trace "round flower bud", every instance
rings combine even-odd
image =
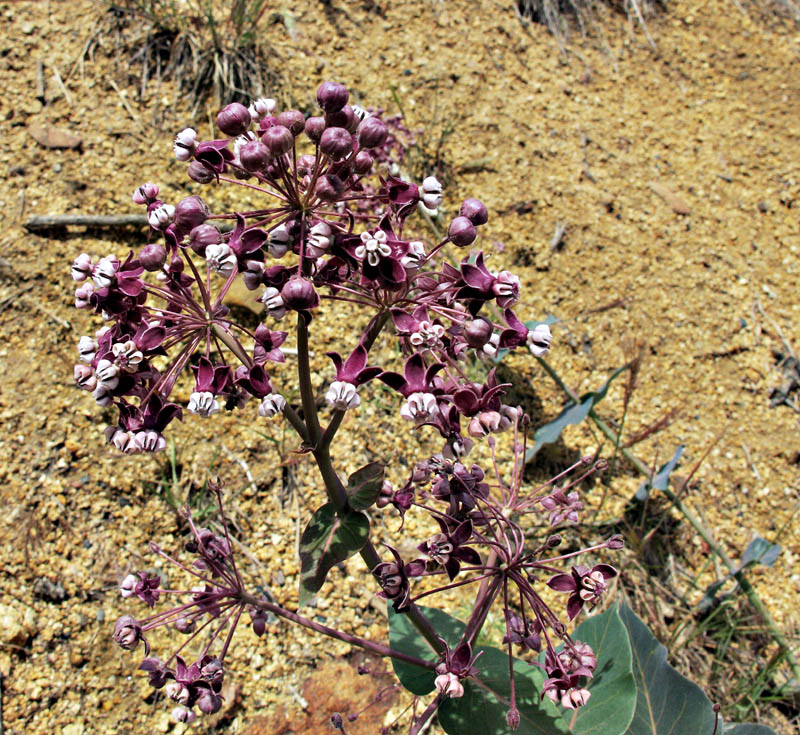
[[[162,245],[155,243],[151,243],[142,248],[139,254],[139,262],[146,270],[152,272],[160,270],[166,259],[166,251]]]
[[[623,537],[619,534],[615,534],[606,541],[606,547],[613,550],[618,550],[624,548],[624,541]]]
[[[467,218],[473,225],[478,226],[485,224],[488,220],[488,213],[486,207],[480,200],[472,198],[467,198],[462,204],[459,211],[460,215]]]
[[[209,215],[209,209],[203,200],[198,196],[190,196],[181,200],[175,208],[175,222],[178,227],[186,231],[190,230],[194,227],[203,224]]]
[[[377,117],[368,117],[358,126],[358,141],[362,148],[373,148],[381,146],[385,142],[388,132],[385,123]]]
[[[298,157],[296,166],[298,175],[302,177],[303,176],[310,175],[314,168],[316,161],[315,155],[305,154]]]
[[[192,229],[188,237],[188,245],[194,252],[202,256],[205,256],[206,247],[210,245],[217,245],[220,241],[220,233],[214,225],[202,224]]]
[[[349,105],[345,105],[342,109],[336,112],[326,112],[324,117],[326,122],[327,127],[340,127],[354,133],[358,126],[359,121],[352,109]]]
[[[304,130],[306,121],[303,113],[298,110],[288,110],[281,113],[277,116],[278,125],[283,126],[290,130],[293,136],[297,137]]]
[[[448,235],[452,243],[459,247],[466,247],[470,245],[475,241],[477,234],[475,227],[467,217],[463,216],[458,216],[452,220],[448,229]]]
[[[344,183],[338,176],[331,174],[325,174],[319,178],[316,184],[315,192],[320,199],[327,202],[332,202],[337,200],[342,194],[344,190]]]
[[[262,136],[261,140],[267,147],[271,155],[275,157],[282,155],[290,151],[294,144],[294,137],[289,129],[281,125],[276,125],[267,129]]]
[[[364,150],[360,150],[356,155],[353,165],[353,171],[356,175],[363,176],[368,174],[372,168],[374,160],[371,154]]]
[[[310,117],[306,120],[304,129],[307,136],[315,143],[319,143],[321,137],[325,129],[326,125],[325,119],[322,117]]]
[[[187,171],[189,178],[198,183],[205,184],[213,182],[216,178],[214,172],[199,161],[192,161],[188,167]]]
[[[198,709],[204,714],[210,715],[218,712],[222,705],[222,698],[210,689],[203,689],[196,702]]]
[[[224,107],[218,114],[216,119],[217,125],[222,132],[227,136],[234,137],[242,134],[248,130],[252,120],[249,110],[239,102],[234,102]]]
[[[269,162],[270,158],[270,151],[266,145],[261,141],[250,141],[241,147],[239,151],[239,157],[242,167],[247,171],[253,173],[263,170]]]
[[[322,152],[329,156],[335,161],[345,158],[353,149],[353,138],[344,128],[338,127],[330,127],[325,130],[320,139],[319,145]]]
[[[315,290],[313,285],[310,280],[296,276],[289,279],[281,290],[281,298],[286,308],[291,310],[302,311],[316,307],[319,303],[319,297]]]
[[[325,112],[335,112],[341,110],[346,104],[349,98],[349,94],[345,86],[336,82],[326,81],[321,84],[316,93],[316,98],[319,105]]]
[[[486,318],[480,317],[464,324],[463,332],[465,340],[469,346],[477,349],[482,347],[488,342],[492,335],[493,331],[492,325]]]
[[[142,185],[135,190],[132,197],[133,201],[138,204],[147,204],[156,199],[160,188],[155,184],[149,182]]]

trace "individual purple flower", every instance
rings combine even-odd
[[[279,363],[285,362],[285,357],[280,347],[286,340],[288,333],[281,331],[272,331],[263,324],[259,324],[254,333],[254,344],[253,355],[254,363],[263,365],[267,361]]]
[[[512,643],[520,646],[525,650],[533,651],[538,653],[541,649],[541,634],[543,629],[541,624],[536,618],[532,622],[514,612],[510,612],[507,618],[506,625],[506,634],[503,639],[503,644]]]
[[[548,580],[547,585],[556,591],[567,592],[571,593],[567,603],[567,614],[570,620],[574,619],[586,603],[590,609],[599,602],[607,588],[607,580],[617,576],[617,570],[606,564],[599,564],[590,569],[584,565],[573,566],[570,574],[563,573],[555,575]]]
[[[165,664],[157,658],[151,657],[143,660],[138,668],[141,670],[148,672],[150,686],[159,689],[165,686],[168,680],[170,675]]]
[[[376,578],[382,590],[376,596],[392,601],[393,607],[396,612],[405,612],[410,606],[410,594],[409,581],[405,564],[396,549],[386,545],[394,558],[394,562],[382,562],[372,569],[372,573]]]
[[[458,698],[464,695],[462,680],[471,676],[476,676],[478,672],[474,664],[480,654],[473,657],[470,642],[464,642],[453,650],[446,648],[444,660],[438,664],[435,670],[437,674],[435,681],[436,690],[440,693],[451,698]]]
[[[333,361],[336,368],[336,379],[331,385],[326,395],[326,400],[330,406],[338,410],[346,410],[360,405],[360,399],[356,391],[357,387],[375,378],[382,372],[381,367],[367,367],[368,352],[363,344],[359,344],[344,362],[340,354],[333,352],[325,353]]]
[[[122,597],[125,598],[136,596],[152,608],[158,600],[160,596],[159,588],[161,584],[161,578],[157,575],[142,571],[133,574],[129,574],[120,585],[120,592]]]
[[[417,547],[429,560],[429,565],[443,567],[452,581],[460,571],[461,562],[473,565],[479,565],[481,560],[478,552],[468,546],[464,546],[472,536],[472,521],[468,519],[460,524],[451,532],[445,522],[437,515],[436,519],[440,526],[442,532],[431,537]]]

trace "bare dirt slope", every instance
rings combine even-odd
[[[522,27],[510,2],[417,0],[395,3],[295,2],[292,36],[283,24],[263,24],[283,84],[276,95],[286,103],[306,104],[323,78],[347,83],[359,102],[396,111],[395,92],[411,125],[425,127],[425,150],[442,149],[450,214],[464,196],[479,196],[493,213],[482,243],[494,268],[512,267],[524,280],[527,318],[553,314],[560,318],[550,362],[573,390],[595,389],[623,361],[622,338],[644,341],[647,355],[626,423],[628,437],[678,408],[681,415],[664,431],[634,448],[646,462],[659,465],[682,443],[688,468],[722,430],[725,434],[700,468],[687,498],[736,559],[756,532],[772,540],[780,529],[784,550],[774,567],[753,571],[753,582],[788,635],[796,635],[798,595],[798,415],[790,405],[770,408],[769,391],[785,382],[772,352],[799,348],[800,36],[747,19],[734,2],[670,3],[668,14],[650,22],[661,54],[650,53],[640,32],[629,38],[619,17],[607,20],[615,60],[588,43],[563,58],[541,26]],[[72,230],[52,239],[26,232],[21,223],[33,213],[124,213],[137,211],[129,195],[144,180],[158,181],[167,199],[185,196],[184,170],[171,159],[171,137],[190,121],[190,106],[166,81],[138,98],[139,68],[129,67],[108,33],[91,58],[81,59],[100,13],[100,2],[0,2],[4,27],[0,57],[2,156],[0,283],[0,489],[3,505],[0,581],[0,669],[4,677],[4,722],[8,735],[173,732],[164,701],[153,703],[132,662],[110,643],[110,623],[124,610],[114,587],[128,569],[152,563],[142,556],[151,537],[168,547],[178,537],[174,515],[151,485],[162,478],[164,460],[118,457],[102,441],[103,413],[72,382],[76,340],[96,325],[72,307],[71,260],[80,251],[103,255],[142,245],[142,233]],[[290,473],[303,493],[289,494],[274,443],[262,439],[263,425],[188,421],[175,432],[181,478],[200,486],[209,468],[221,474],[236,491],[241,530],[255,571],[287,602],[294,600],[297,569],[293,554],[296,516],[314,508],[313,477],[303,463]],[[313,647],[302,634],[275,628],[264,642],[245,631],[231,663],[242,691],[221,726],[228,732],[298,732],[262,719],[296,703],[310,670],[345,649],[329,643]],[[318,613],[338,618],[342,597],[352,592],[359,603],[343,614],[354,630],[381,636],[381,618],[370,605],[372,592],[354,560]],[[384,417],[365,444],[350,421],[344,465],[391,454],[393,421]],[[511,367],[539,388],[543,419],[556,413],[564,398],[531,362],[515,357]],[[46,149],[31,135],[33,126],[54,126],[81,138],[78,149]],[[608,513],[633,493],[640,479],[623,472],[614,477]],[[585,427],[566,432],[565,445],[584,454],[598,445]],[[340,338],[333,319],[320,321],[322,354]],[[622,389],[615,389],[601,408],[603,416],[619,419]],[[700,542],[687,533],[687,556],[698,570],[704,561]],[[235,206],[230,192],[200,191],[214,207]],[[36,60],[44,62],[45,104],[36,99]],[[558,222],[566,226],[562,246],[551,251],[550,242]],[[194,123],[211,136],[205,112]]]

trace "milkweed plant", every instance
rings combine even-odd
[[[105,430],[106,441],[125,454],[162,452],[170,424],[190,413],[208,421],[221,412],[238,411],[245,421],[286,420],[316,465],[328,499],[308,520],[300,542],[299,610],[320,591],[331,567],[358,553],[374,578],[377,594],[391,604],[391,624],[409,627],[417,642],[413,647],[365,639],[310,619],[250,589],[237,562],[223,511],[222,490],[214,485],[223,524],[214,530],[199,526],[186,510],[191,536],[181,551],[150,545],[152,553],[181,569],[192,581],[182,589],[166,589],[159,576],[140,570],[119,583],[123,598],[137,598],[153,612],[122,615],[114,624],[113,639],[122,649],[145,651],[139,666],[173,703],[173,719],[187,723],[221,709],[227,656],[240,623],[263,637],[270,614],[393,660],[397,667],[429,677],[430,702],[411,717],[410,734],[421,732],[441,707],[466,698],[464,689],[482,681],[482,653],[476,641],[491,611],[503,622],[507,678],[500,700],[510,731],[520,726],[519,692],[535,679],[537,703],[567,711],[584,709],[600,652],[571,634],[570,624],[601,601],[617,571],[602,560],[604,551],[623,547],[618,535],[587,548],[560,553],[561,531],[577,520],[583,507],[576,487],[603,464],[587,457],[540,487],[528,487],[523,476],[528,416],[503,400],[507,384],[499,383],[493,368],[482,383],[468,378],[470,360],[493,358],[499,350],[525,349],[540,357],[551,347],[548,325],[525,323],[516,314],[521,280],[509,270],[493,271],[480,251],[459,259],[452,254],[473,246],[488,218],[486,207],[474,197],[463,201],[439,243],[408,237],[405,223],[420,207],[431,213],[442,204],[442,185],[432,176],[417,184],[400,178],[395,158],[403,152],[380,113],[348,104],[348,89],[327,81],[315,92],[320,114],[307,117],[298,110],[279,111],[271,98],[227,105],[216,117],[222,138],[202,141],[191,128],[177,134],[173,151],[194,183],[246,187],[262,208],[214,214],[198,195],[173,204],[159,199],[159,186],[145,182],[134,191],[133,201],[146,208],[150,230],[147,244],[124,257],[79,255],[72,266],[76,306],[100,316],[105,326],[79,340],[75,380],[102,407],[115,407],[116,422]],[[337,432],[347,412],[356,409],[375,380],[397,395],[397,411],[411,431],[423,427],[441,436],[441,452],[412,460],[404,485],[393,487],[380,463],[369,463],[343,480],[334,465]],[[316,313],[337,300],[363,311],[365,328],[356,336],[342,334],[339,352],[327,352],[330,362],[323,407],[317,405],[310,363]],[[393,508],[401,519],[397,535],[406,535],[405,513],[425,514],[439,530],[428,538],[413,538],[417,553],[402,555],[399,542],[376,545],[371,539],[370,508]],[[418,602],[446,590],[475,587],[470,616],[454,636],[441,630],[441,617]],[[237,278],[264,307],[264,320],[254,329],[239,322],[224,301]],[[278,386],[270,366],[282,363],[289,330],[296,345],[296,372]],[[149,642],[152,630],[168,626],[181,639],[175,651],[154,653]],[[381,364],[372,347],[387,330],[397,341],[396,364]],[[478,441],[487,441],[493,461],[487,468],[469,460]],[[522,523],[529,513],[543,517],[543,537],[532,540]],[[173,398],[180,380],[194,382],[188,403]],[[502,457],[494,435],[511,431],[510,456]],[[344,733],[345,721],[334,713],[331,724]],[[601,563],[578,563],[584,553]]]

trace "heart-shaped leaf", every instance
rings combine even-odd
[[[564,408],[554,420],[538,428],[534,434],[534,445],[526,452],[525,461],[529,462],[534,458],[543,445],[556,442],[566,426],[580,423],[586,418],[593,407],[606,396],[609,387],[612,381],[618,377],[621,373],[629,368],[631,364],[627,364],[614,371],[603,386],[596,391],[587,393],[581,396],[578,403],[573,402]]]
[[[383,484],[384,468],[380,462],[372,462],[357,470],[349,476],[347,486],[348,504],[355,510],[365,510],[374,504],[380,493]]]
[[[436,655],[405,614],[395,612],[392,607],[388,609],[390,645],[393,649],[422,659],[435,660]],[[433,691],[436,673],[392,658],[392,664],[396,675],[405,688],[414,694],[422,696]],[[464,623],[435,608],[419,607],[431,623],[439,636],[452,648],[456,647],[464,630]]]
[[[299,593],[299,605],[306,605],[322,586],[330,569],[359,551],[367,542],[369,535],[369,522],[367,516],[358,511],[351,511],[339,517],[332,502],[319,508],[311,518],[302,535],[300,542],[300,553],[301,569]]]
[[[627,630],[620,616],[617,603],[603,613],[587,618],[577,627],[572,636],[574,640],[589,644],[597,656],[598,662],[594,675],[586,685],[591,694],[588,704],[576,710],[571,719],[565,714],[571,725],[571,732],[577,735],[623,735],[631,723],[636,706],[636,687],[632,670],[632,653]]]

